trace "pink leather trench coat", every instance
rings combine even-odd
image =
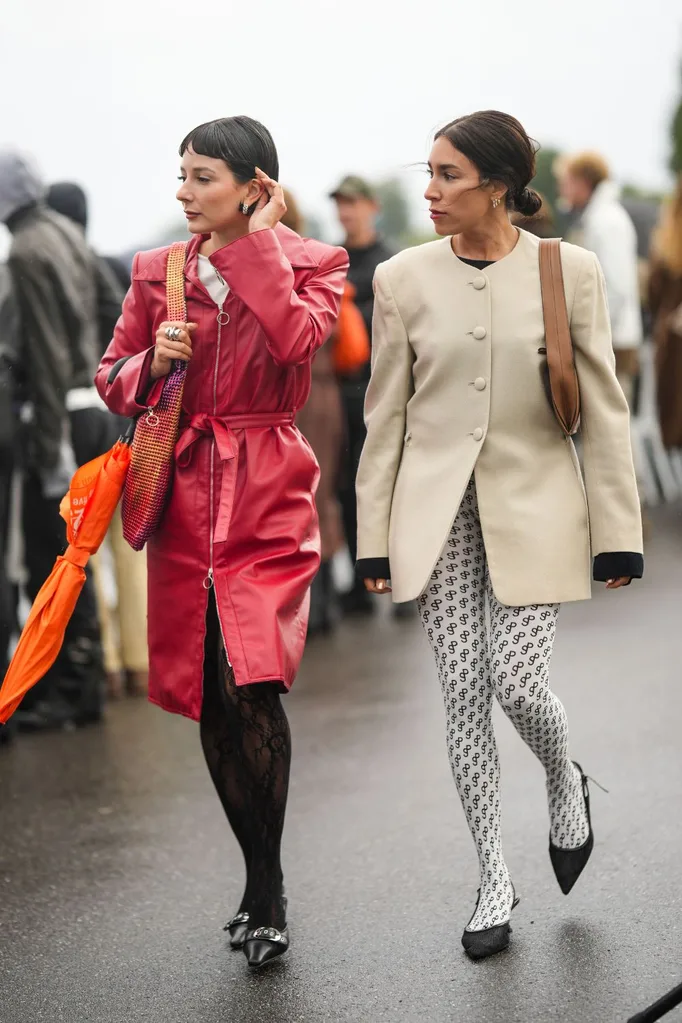
[[[319,471],[314,455],[293,421],[309,395],[312,357],[332,332],[337,317],[348,264],[346,251],[302,238],[280,224],[276,229],[255,232],[213,253],[210,260],[231,288],[221,313],[199,280],[197,268],[200,237],[190,240],[185,272],[188,321],[197,323],[185,388],[171,499],[159,529],[148,545],[150,700],[167,710],[199,720],[202,697],[204,644],[209,590],[214,590],[223,636],[237,685],[270,680],[288,690],[294,680],[304,648],[309,604],[308,590],[319,563],[319,533],[314,501]],[[131,286],[112,340],[96,375],[97,388],[111,411],[131,418],[156,401],[163,382],[149,383],[156,328],[167,318],[165,288],[167,247],[135,256]]]

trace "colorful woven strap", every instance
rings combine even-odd
[[[160,396],[155,406],[137,420],[131,451],[131,462],[124,487],[122,511],[124,537],[134,550],[141,550],[156,530],[161,520],[171,492],[174,448],[177,441],[187,363],[177,359],[164,381]],[[186,244],[176,242],[168,251],[166,282],[167,319],[178,322],[186,323],[186,307],[184,293],[184,268],[186,256]]]
[[[184,271],[187,247],[184,242],[176,242],[170,248],[167,260],[166,285],[167,317],[170,322],[175,321],[186,322],[186,307],[184,287]]]

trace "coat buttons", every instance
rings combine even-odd
[[[476,442],[481,441],[483,437],[484,433],[483,429],[477,427],[473,432],[473,437]]]
[[[473,279],[472,284],[475,290],[483,290],[486,286],[486,278],[482,276],[478,276]]]
[[[478,377],[474,382],[474,386],[477,391],[484,391],[486,388],[486,380],[482,377]]]
[[[482,326],[476,326],[473,330],[473,337],[477,340],[482,340],[486,337],[487,333],[486,328]]]

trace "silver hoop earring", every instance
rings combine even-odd
[[[250,207],[246,202],[242,202],[241,206],[241,210],[242,212],[245,216],[249,214]]]

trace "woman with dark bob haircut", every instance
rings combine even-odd
[[[174,361],[188,362],[170,501],[159,528],[148,544],[149,594],[150,700],[167,710],[199,721],[202,744],[210,775],[246,862],[246,888],[236,916],[227,923],[233,948],[243,948],[250,966],[259,967],[287,950],[289,942],[280,852],[291,759],[290,731],[280,697],[293,683],[305,645],[310,585],[320,563],[319,536],[314,497],[318,476],[318,463],[293,421],[310,393],[311,361],[336,324],[347,268],[346,251],[301,238],[279,222],[286,212],[275,145],[266,127],[242,115],[202,124],[183,139],[178,193],[190,230],[184,273],[187,322],[167,322],[165,288],[168,247],[135,256],[131,284],[114,337],[97,372],[98,389],[112,412],[131,418],[153,407]]]
[[[511,912],[518,899],[501,848],[499,761],[491,717],[493,696],[545,769],[550,823],[550,860],[561,889],[567,895],[589,859],[593,844],[587,778],[569,754],[566,712],[549,687],[549,665],[560,604],[590,598],[591,574],[613,591],[643,574],[640,508],[632,461],[627,403],[616,378],[602,271],[593,253],[562,243],[563,280],[581,398],[584,482],[573,442],[563,431],[546,397],[542,368],[547,359],[537,237],[513,226],[509,214],[535,215],[542,201],[529,186],[535,172],[535,146],[515,117],[486,110],[453,121],[437,133],[430,156],[427,200],[439,240],[401,253],[377,269],[372,374],[366,401],[367,436],[358,478],[360,574],[371,592],[392,593],[397,603],[417,598],[422,622],[433,651],[446,706],[448,751],[454,777],[478,854],[480,885],[476,907],[461,939],[468,955],[479,960],[508,946]]]

